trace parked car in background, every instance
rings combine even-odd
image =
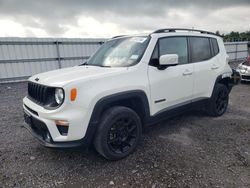
[[[250,56],[248,56],[248,57],[244,62],[240,63],[237,69],[237,70],[241,75],[241,81],[245,81],[249,82],[250,80]]]

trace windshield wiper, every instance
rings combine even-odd
[[[110,66],[102,65],[92,64],[88,64],[87,62],[83,62],[85,63],[78,65],[81,66],[87,66],[85,65],[89,66],[93,66],[104,67],[112,67]]]
[[[88,65],[87,61],[79,65],[80,66]]]
[[[110,67],[112,66],[102,65],[98,65],[96,66],[105,67]]]

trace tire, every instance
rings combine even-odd
[[[225,112],[227,110],[229,98],[229,91],[227,87],[225,85],[221,84],[216,84],[214,90],[210,99],[208,103],[207,109],[207,113],[211,116],[215,117],[222,116]]]
[[[104,112],[99,123],[94,141],[95,150],[104,157],[109,160],[118,160],[123,158],[127,156],[133,152],[138,144],[141,137],[142,132],[142,128],[141,121],[139,117],[136,112],[129,108],[120,106],[112,107]]]

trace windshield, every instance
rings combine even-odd
[[[133,65],[139,62],[142,57],[147,46],[149,41],[149,37],[147,36],[144,36],[140,37],[133,37],[119,38],[108,41],[104,43],[94,55],[90,58],[88,62],[85,63],[85,65],[105,66],[112,67],[125,67]]]

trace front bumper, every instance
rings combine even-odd
[[[242,68],[238,67],[237,70],[237,72],[239,72],[241,76],[241,81],[250,81],[250,71],[249,67],[246,67]]]
[[[95,123],[90,123],[88,114],[88,110],[81,109],[69,107],[62,110],[54,111],[50,111],[42,108],[42,107],[25,97],[23,101],[24,118],[27,125],[25,126],[38,141],[43,145],[47,147],[62,148],[66,148],[82,146],[87,147],[90,145],[93,137],[93,132],[95,127]],[[55,120],[66,120],[69,122],[69,126],[67,135],[62,135],[58,129]]]
[[[24,116],[25,124],[26,122],[25,128],[28,129],[31,134],[43,145],[47,147],[58,148],[69,148],[83,146],[87,146],[88,145],[86,139],[81,139],[76,141],[60,142],[54,142],[45,123],[39,120],[26,112],[24,112]]]
[[[241,81],[250,81],[250,75],[242,74],[241,75]]]

